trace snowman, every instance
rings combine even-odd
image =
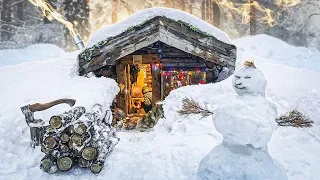
[[[213,148],[213,150],[202,159],[197,174],[197,179],[206,180],[287,180],[286,174],[282,167],[269,155],[267,145],[273,133],[277,127],[276,119],[277,115],[277,110],[276,106],[265,98],[265,93],[267,82],[263,74],[259,69],[255,67],[254,63],[249,61],[245,61],[244,66],[234,75],[232,83],[233,87],[238,96],[230,101],[226,102],[218,108],[214,115],[213,123],[217,131],[223,135],[223,142],[219,145]]]

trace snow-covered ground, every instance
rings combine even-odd
[[[84,180],[92,179],[133,180],[149,180],[194,179],[200,161],[211,149],[222,141],[222,136],[214,129],[211,116],[201,120],[199,116],[181,117],[175,112],[181,108],[181,99],[186,96],[192,97],[198,101],[206,103],[214,111],[221,102],[236,96],[231,86],[231,78],[216,84],[197,85],[181,88],[171,92],[164,103],[165,116],[151,132],[118,132],[121,140],[109,157],[102,172],[97,176],[85,169],[73,169],[67,173],[53,174],[48,174],[39,169],[39,162],[43,155],[38,146],[35,150],[29,146],[29,130],[25,122],[24,117],[20,110],[21,106],[37,102],[46,102],[59,98],[75,98],[77,101],[76,105],[82,105],[89,109],[95,102],[109,104],[119,89],[114,81],[106,78],[88,78],[76,76],[76,56],[78,51],[55,60],[44,62],[33,62],[12,66],[0,67],[0,179],[13,180],[28,180],[57,179],[71,180],[75,179]],[[251,42],[264,42],[265,46],[256,46],[255,50],[267,59],[256,58],[257,65],[264,73],[268,82],[266,96],[276,103],[280,114],[293,109],[298,109],[311,117],[316,123],[313,128],[306,129],[288,128],[282,127],[277,129],[269,143],[269,151],[272,157],[279,161],[285,168],[290,180],[317,180],[320,176],[319,167],[320,169],[320,128],[319,124],[320,114],[320,74],[297,67],[295,68],[285,65],[287,61],[283,61],[278,64],[272,64],[278,61],[273,57],[281,57],[283,53],[298,52],[301,48],[296,47],[284,48],[273,48],[274,38],[267,36],[256,36],[241,39],[243,47],[250,47]],[[48,119],[52,115],[71,109],[65,105],[59,105],[46,111],[35,113],[36,118]],[[238,53],[238,61],[245,59],[251,59],[253,55],[239,48]],[[297,64],[301,61],[300,56],[290,56],[290,63]],[[305,57],[304,61],[310,62],[315,57],[301,54]]]
[[[0,66],[13,65],[27,62],[36,61],[46,61],[54,59],[66,54],[66,52],[62,49],[55,45],[51,44],[36,44],[27,47],[23,49],[2,50],[0,50]]]
[[[119,89],[115,81],[105,78],[88,78],[76,76],[76,59],[78,52],[66,54],[60,49],[51,45],[35,45],[22,50],[8,50],[0,51],[0,82],[0,179],[10,180],[23,179],[29,180],[56,179],[72,180],[76,179],[149,180],[194,179],[201,159],[215,146],[222,142],[222,136],[214,129],[211,116],[201,120],[199,116],[181,117],[175,112],[181,108],[181,99],[187,96],[192,97],[200,102],[206,103],[214,111],[221,103],[235,96],[231,86],[231,78],[219,83],[185,87],[171,92],[164,102],[165,119],[161,120],[151,132],[117,132],[121,139],[107,160],[104,169],[98,176],[91,174],[88,170],[74,169],[66,173],[48,174],[39,169],[40,160],[43,156],[38,147],[34,149],[29,146],[30,134],[23,115],[20,110],[21,106],[38,102],[46,102],[60,98],[73,98],[77,100],[76,104],[90,108],[97,102],[109,106]],[[268,82],[267,97],[274,101],[278,107],[279,115],[293,109],[297,109],[311,117],[316,123],[314,127],[308,129],[278,128],[269,143],[269,153],[284,166],[290,180],[317,180],[320,175],[319,169],[320,165],[320,128],[319,123],[320,115],[319,111],[320,103],[320,65],[319,52],[292,46],[266,35],[259,35],[252,37],[247,37],[236,40],[235,43],[238,47],[238,65],[244,60],[255,57],[258,67],[264,72]],[[181,11],[165,8],[156,8],[138,12],[114,25],[103,28],[92,35],[89,40],[88,47],[93,45],[99,41],[118,34],[139,23],[156,16],[164,16],[177,20],[182,20],[228,43],[231,41],[226,34],[200,19]],[[59,105],[48,110],[35,113],[35,117],[48,120],[51,115],[58,114],[70,109],[67,105]],[[3,66],[22,62],[30,62],[11,66]],[[58,56],[63,56],[58,59],[49,60]]]
[[[320,52],[316,50],[311,50],[305,47],[297,47],[290,45],[283,41],[279,39],[262,34],[263,35],[258,35],[249,37],[245,37],[238,39],[234,41],[235,45],[245,48],[249,52],[262,58],[272,63],[277,64],[283,64],[291,66],[300,69],[305,69],[320,72]],[[268,39],[268,42],[265,42],[265,39]]]

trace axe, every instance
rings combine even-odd
[[[45,103],[36,103],[31,105],[27,105],[20,108],[25,117],[26,122],[29,127],[30,127],[31,143],[30,142],[31,147],[39,146],[42,142],[43,137],[44,133],[48,126],[44,126],[45,122],[41,119],[35,119],[34,116],[34,112],[41,111],[48,109],[56,105],[66,103],[64,104],[68,104],[71,108],[75,104],[76,100],[72,99],[60,99]]]

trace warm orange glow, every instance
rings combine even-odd
[[[226,8],[233,12],[242,17],[242,23],[246,24],[250,22],[250,17],[251,8],[253,8],[260,12],[259,13],[264,15],[262,16],[263,17],[256,19],[262,23],[266,23],[270,26],[273,26],[277,23],[272,15],[273,11],[270,9],[262,6],[256,1],[250,2],[249,0],[247,3],[243,4],[237,4],[233,3],[228,0],[216,0],[217,4]],[[300,3],[302,1],[300,0],[276,0],[275,3],[278,7],[291,7],[296,5]]]
[[[29,0],[33,5],[38,7],[42,10],[42,14],[41,15],[48,18],[50,20],[54,19],[53,18],[65,25],[68,29],[69,30],[72,37],[76,35],[77,34],[75,28],[74,30],[74,25],[70,22],[66,20],[65,19],[63,16],[56,12],[52,6],[45,0]]]
[[[275,4],[278,6],[287,7],[291,7],[297,5],[301,3],[301,0],[275,0]]]

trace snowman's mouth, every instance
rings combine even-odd
[[[234,87],[238,89],[242,89],[240,90],[245,89],[247,88],[245,87],[240,87],[236,85]]]

